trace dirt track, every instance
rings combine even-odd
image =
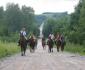
[[[53,53],[48,53],[48,52],[47,48],[46,50],[43,50],[41,44],[40,40],[39,40],[38,44],[37,48],[38,47],[35,52],[36,53],[30,53],[29,50],[27,50],[26,55],[27,56],[21,56],[20,54],[10,57],[9,57],[2,61],[0,61],[0,70],[85,70],[85,57],[83,56],[81,56],[77,55],[64,52],[58,52],[60,53],[56,52],[56,50],[55,48]]]

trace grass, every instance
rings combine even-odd
[[[85,47],[78,44],[67,43],[67,45],[65,47],[65,51],[72,52],[73,53],[77,53],[81,55],[85,55]]]
[[[16,43],[9,43],[0,41],[0,58],[12,55],[20,52],[20,50],[19,45],[18,47]],[[67,43],[65,47],[65,51],[67,51],[73,53],[77,53],[81,55],[85,55],[85,47],[78,44]]]
[[[20,52],[20,48],[18,47],[16,43],[12,43],[2,42],[0,40],[0,58],[12,55],[16,53]]]

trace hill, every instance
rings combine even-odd
[[[35,15],[35,19],[38,24],[40,24],[48,19],[52,19],[50,18],[55,19],[57,20],[66,16],[68,16],[68,13],[66,12],[60,12],[62,13],[54,12],[45,12],[39,15]]]

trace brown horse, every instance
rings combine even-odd
[[[32,36],[28,39],[30,47],[30,52],[34,52],[35,51],[35,47],[37,43],[33,36]]]
[[[27,41],[23,35],[20,35],[19,46],[20,44],[21,51],[21,55],[24,56],[26,51],[27,45]]]
[[[59,52],[59,49],[60,47],[62,52],[64,49],[64,47],[66,43],[63,36],[59,35],[58,34],[57,40],[56,38],[55,43],[57,47],[57,51]]]
[[[59,52],[59,48],[61,48],[61,40],[57,40],[55,41],[57,48],[58,53]]]
[[[61,36],[61,51],[65,50],[64,49],[65,44],[66,46],[66,42],[63,36]]]
[[[51,38],[50,36],[47,42],[48,48],[48,52],[53,52],[53,47],[54,43],[52,39]]]

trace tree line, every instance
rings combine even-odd
[[[85,1],[84,0],[80,0],[79,3],[75,8],[75,12],[74,12],[70,14],[67,15],[69,16],[65,16],[59,19],[60,20],[54,19],[49,19],[45,22],[46,24],[45,23],[43,32],[45,36],[47,36],[51,33],[55,34],[54,35],[58,32],[64,35],[65,36],[67,41],[77,44],[85,45],[85,30],[84,32],[85,28]]]
[[[34,33],[36,35],[38,35],[39,31],[36,23],[34,22],[36,21],[35,18],[34,9],[32,7],[28,7],[24,5],[20,8],[18,4],[10,3],[9,2],[6,6],[6,7],[5,11],[2,5],[0,8],[0,39],[3,40],[12,40],[16,41],[18,39],[18,35],[22,27],[25,27],[27,32],[27,34]]]

